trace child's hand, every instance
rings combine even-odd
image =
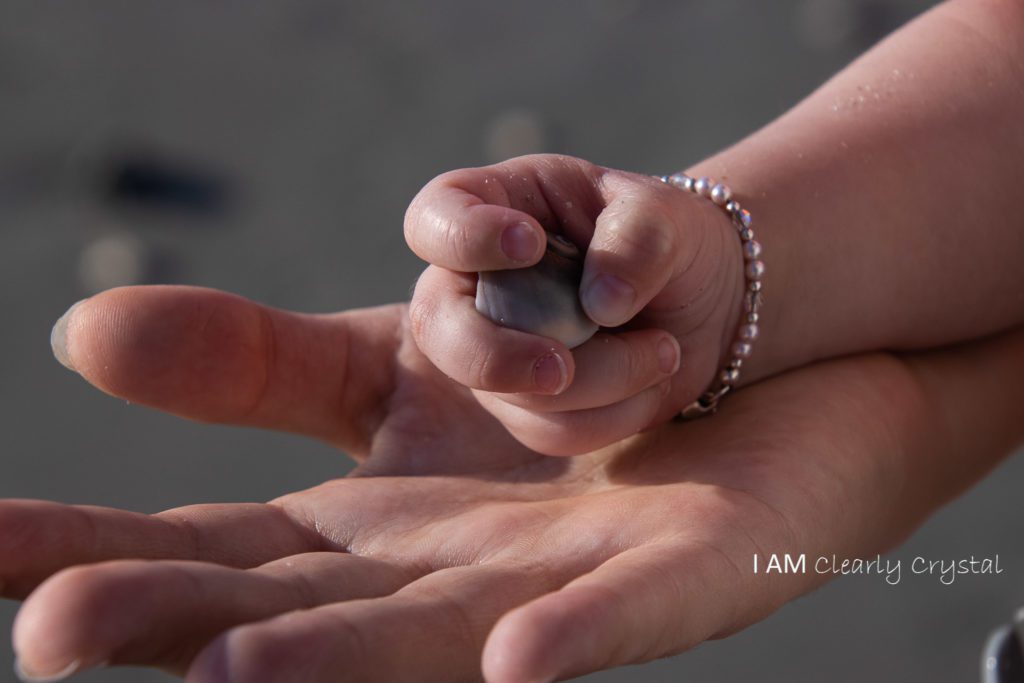
[[[709,201],[646,176],[603,168],[577,158],[535,154],[488,167],[458,170],[434,178],[413,200],[405,216],[405,237],[415,253],[432,264],[418,281],[410,310],[413,337],[427,357],[453,379],[473,389],[480,403],[525,445],[546,454],[579,454],[610,444],[672,417],[711,384],[728,352],[739,320],[743,283],[741,246],[726,213]],[[579,294],[585,312],[604,329],[572,351],[555,340],[499,326],[475,310],[476,272],[529,267],[539,261],[545,250],[545,230],[562,235],[586,253]]]

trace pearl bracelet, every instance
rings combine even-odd
[[[759,258],[762,252],[762,245],[754,239],[751,214],[732,198],[731,188],[706,177],[695,179],[681,172],[668,176],[659,176],[662,182],[707,198],[727,212],[740,238],[745,265],[744,270],[745,291],[743,303],[744,313],[737,331],[736,338],[731,347],[729,360],[707,390],[696,400],[681,411],[680,416],[684,420],[691,419],[716,412],[720,400],[738,383],[743,362],[751,355],[754,343],[759,337],[759,310],[762,304],[762,280],[766,266]]]

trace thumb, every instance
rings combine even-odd
[[[403,307],[396,306],[327,315],[298,314],[268,307],[238,296],[211,289],[179,286],[149,286],[111,289],[72,306],[56,324],[50,339],[57,359],[106,393],[197,421],[247,425],[297,432],[331,441],[349,450],[361,450],[376,426],[361,418],[379,413],[376,407],[390,391]],[[356,368],[372,368],[372,372],[359,372]]]
[[[596,220],[593,237],[587,250],[581,287],[581,302],[589,317],[604,327],[617,327],[627,322],[671,285],[678,301],[666,302],[673,308],[680,308],[709,287],[706,281],[716,270],[705,266],[703,257],[697,265],[698,255],[714,257],[706,247],[717,227],[705,200],[683,192],[646,176],[610,170],[602,180],[605,207]]]

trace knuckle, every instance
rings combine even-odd
[[[435,302],[429,297],[417,292],[413,297],[409,305],[408,312],[410,331],[414,339],[418,342],[429,340],[429,334],[437,314],[437,307]]]
[[[623,379],[625,384],[643,381],[651,376],[654,365],[653,349],[647,344],[628,343],[622,357],[622,370],[625,374]]]
[[[433,213],[431,209],[432,205],[431,199],[445,182],[445,173],[429,181],[412,199],[404,214],[403,227],[406,240],[410,247],[419,255],[424,237],[428,236],[430,223]]]
[[[674,232],[664,218],[646,209],[641,210],[616,223],[612,232],[612,236],[616,246],[648,270],[651,268],[650,264],[664,262],[670,258],[675,245]]]
[[[437,220],[440,246],[448,257],[446,261],[453,264],[465,264],[470,262],[473,256],[473,242],[463,228],[462,223],[450,217]]]
[[[500,355],[495,351],[482,344],[476,346],[470,356],[467,363],[467,374],[472,386],[483,389],[500,390],[505,380],[505,374],[501,370],[503,364],[498,357]]]
[[[608,266],[623,273],[629,278],[645,281],[666,268],[676,257],[677,243],[675,229],[671,222],[654,210],[647,208],[636,208],[619,215],[611,216],[603,234],[599,250],[607,254]]]

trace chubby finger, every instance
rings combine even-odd
[[[696,198],[645,176],[613,171],[604,176],[602,183],[606,197],[606,207],[597,218],[594,233],[586,254],[581,289],[581,302],[589,317],[604,327],[615,327],[626,323],[662,291],[670,281],[685,271],[699,248],[702,237],[699,223],[703,218],[703,209]]]
[[[434,265],[458,271],[484,271],[528,266],[538,261],[543,253],[546,238],[544,230],[535,218],[524,212],[502,204],[488,203],[487,199],[455,186],[445,176],[424,188],[411,203],[406,213],[404,225],[406,241],[416,255]],[[480,173],[489,173],[483,169],[471,169]],[[500,196],[491,198],[500,201],[505,198]]]
[[[485,392],[474,392],[481,405],[501,422],[513,437],[532,450],[546,455],[563,456],[584,454],[627,438],[651,426],[656,418],[671,388],[671,380],[666,380],[616,404],[595,408],[563,412],[536,412],[508,403],[496,395]]]
[[[44,501],[0,500],[0,588],[4,597],[22,598],[44,580],[61,569],[75,565],[124,558],[169,559],[193,559],[241,567],[254,566],[285,556],[316,549],[321,542],[314,533],[294,522],[276,506],[255,504],[199,505],[180,508],[156,515],[148,515],[109,508],[66,505]],[[253,528],[259,529],[259,535],[252,534]]]
[[[474,302],[476,277],[431,266],[419,277],[409,311],[412,334],[419,348],[440,370],[459,383],[472,388],[496,392],[533,392],[547,394],[559,394],[572,383],[575,365],[572,354],[566,346],[558,341],[498,326],[485,318],[476,310]]]
[[[519,568],[485,565],[445,569],[425,576],[390,596],[330,605],[233,629],[216,639],[197,659],[186,676],[189,683],[217,683],[228,680],[266,683],[304,681],[308,683],[375,680],[417,682],[480,680],[480,653],[489,629],[504,612],[554,587],[547,573]]]
[[[105,291],[72,307],[55,326],[52,339],[56,357],[106,393],[199,421],[242,424],[293,431],[328,440],[358,454],[366,449],[373,427],[365,418],[389,392],[398,327],[405,310],[398,306],[362,310],[333,315],[303,315],[270,308],[231,294],[205,288],[176,286],[123,287]]]
[[[21,609],[14,625],[13,640],[21,668],[38,676],[51,675],[77,663],[82,668],[101,663],[156,666],[182,673],[194,657],[209,641],[228,628],[292,611],[347,600],[388,595],[415,578],[411,571],[378,560],[341,553],[322,552],[291,556],[248,571],[199,562],[122,560],[72,568],[55,575],[30,596]]]
[[[672,377],[680,367],[680,347],[674,336],[662,330],[648,329],[611,334],[599,333],[584,344],[574,349],[575,371],[573,381],[564,392],[552,396],[536,394],[499,394],[499,398],[515,406],[538,412],[560,412],[581,410],[611,405],[620,402]]]
[[[426,185],[409,205],[404,222],[406,240],[414,252],[429,263],[452,270],[473,272],[524,267],[537,262],[543,254],[546,241],[544,230],[566,231],[578,238],[589,235],[600,205],[597,182],[604,170],[580,159],[559,155],[543,154],[520,157],[487,167],[463,169],[442,174]]]

